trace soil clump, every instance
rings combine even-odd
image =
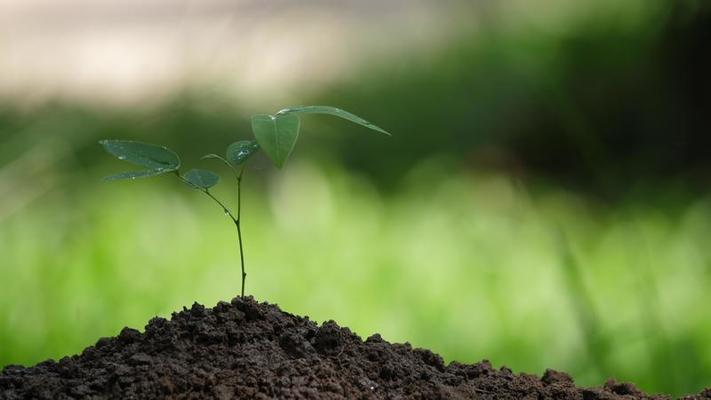
[[[331,320],[319,325],[308,319],[283,312],[276,306],[247,297],[219,303],[212,309],[196,304],[172,315],[172,319],[153,318],[142,332],[125,327],[117,337],[101,339],[78,355],[42,362],[32,367],[6,366],[0,374],[0,399],[247,399],[521,399],[574,399],[578,400],[637,399],[667,399],[671,397],[644,394],[631,384],[609,381],[599,388],[577,388],[570,375],[548,369],[541,377],[528,374],[516,374],[506,367],[495,369],[487,360],[475,364],[445,363],[440,356],[428,350],[413,348],[408,344],[391,344],[376,334],[364,340]],[[711,399],[711,388],[684,400]]]

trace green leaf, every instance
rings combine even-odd
[[[336,116],[381,133],[391,136],[391,134],[383,129],[358,116],[344,110],[335,107],[325,106],[296,106],[283,109],[277,112],[276,116],[278,117],[282,115],[297,114],[324,114]]]
[[[133,180],[139,178],[149,177],[159,175],[166,172],[159,170],[144,170],[142,171],[136,171],[126,172],[109,176],[102,178],[102,180],[107,181],[125,180],[128,179]]]
[[[182,176],[189,183],[197,189],[208,189],[214,186],[219,182],[220,178],[217,174],[207,170],[197,169],[192,169]]]
[[[103,140],[99,142],[105,150],[119,159],[162,173],[171,172],[179,169],[180,165],[180,160],[177,154],[166,147],[162,146],[134,141],[118,140]]]
[[[284,164],[293,150],[299,133],[300,121],[297,115],[283,115],[279,116],[263,115],[256,115],[252,117],[252,129],[259,145],[272,160],[277,167],[281,168]]]
[[[259,144],[254,140],[241,140],[233,143],[229,145],[226,151],[226,158],[232,165],[237,166],[242,164],[259,150]]]

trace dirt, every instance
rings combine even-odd
[[[526,374],[515,374],[506,367],[495,369],[487,360],[475,364],[445,363],[440,356],[428,350],[413,348],[408,344],[390,344],[376,334],[363,340],[349,330],[329,321],[319,325],[310,320],[281,311],[277,306],[247,298],[234,298],[231,303],[221,302],[211,309],[197,304],[172,315],[172,319],[153,318],[142,332],[125,327],[117,337],[101,339],[78,355],[42,362],[32,367],[6,366],[0,374],[0,399],[102,399],[106,398],[139,399],[169,398],[184,399],[544,399],[664,399],[670,397],[645,395],[631,384],[609,381],[599,388],[578,388],[568,374],[546,370],[542,377]],[[710,389],[684,399],[711,399]]]

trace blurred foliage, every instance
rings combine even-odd
[[[635,18],[589,18],[570,31],[533,33],[498,29],[495,23],[465,33],[434,54],[403,56],[374,63],[348,81],[335,84],[302,103],[333,104],[362,115],[396,133],[396,139],[374,146],[355,127],[326,118],[310,117],[302,139],[313,143],[297,147],[297,152],[346,162],[347,167],[365,172],[384,189],[395,187],[400,178],[424,157],[443,153],[460,168],[492,167],[517,174],[527,173],[549,176],[566,185],[613,196],[624,191],[630,181],[682,178],[696,188],[706,188],[711,167],[705,149],[711,146],[708,121],[711,55],[705,48],[711,37],[711,6],[702,2],[652,2],[644,14]],[[87,166],[94,161],[94,140],[110,136],[174,143],[180,153],[191,151],[192,156],[222,148],[236,137],[250,137],[248,114],[258,111],[237,103],[219,89],[190,89],[176,94],[171,100],[139,110],[131,109],[118,110],[50,104],[23,114],[8,104],[0,113],[0,131],[4,140],[9,134],[50,136],[70,142]],[[261,112],[274,112],[283,103]],[[16,153],[5,146],[5,155]]]
[[[449,359],[472,362],[485,357],[520,371],[541,372],[547,367],[571,371],[580,384],[598,384],[608,377],[634,381],[646,390],[682,393],[701,390],[711,373],[711,321],[708,317],[711,252],[705,242],[711,232],[711,200],[708,196],[708,121],[711,55],[705,48],[711,35],[711,7],[702,2],[655,3],[636,19],[592,18],[570,30],[535,34],[483,25],[435,52],[374,62],[363,72],[303,100],[303,104],[333,104],[363,116],[394,134],[393,138],[374,138],[337,119],[310,117],[289,167],[277,175],[262,156],[245,176],[245,227],[249,293],[319,320],[334,318],[364,336],[377,331],[387,339],[431,348]],[[0,364],[33,362],[77,352],[101,336],[115,335],[124,325],[139,327],[156,313],[164,315],[196,300],[209,305],[235,295],[240,284],[233,228],[213,206],[166,177],[155,182],[99,183],[100,177],[117,171],[119,163],[101,152],[97,139],[116,138],[165,143],[184,156],[185,169],[204,165],[199,156],[219,151],[234,140],[250,138],[248,115],[259,112],[216,89],[190,88],[161,103],[137,108],[113,108],[52,102],[32,107],[0,103],[0,255]],[[223,183],[216,188],[229,197],[232,189]],[[260,111],[272,113],[288,103]]]
[[[659,6],[659,2],[650,2],[648,11],[638,21],[620,18],[592,18],[569,32],[540,34],[501,32],[494,27],[478,31],[445,49],[435,57],[398,60],[398,71],[388,64],[365,86],[357,76],[351,86],[339,87],[326,101],[365,113],[407,139],[386,143],[376,155],[358,137],[333,135],[343,157],[353,166],[366,165],[372,176],[395,183],[401,174],[425,156],[442,152],[454,158],[461,167],[493,166],[517,173],[528,172],[547,175],[579,189],[608,192],[608,196],[623,191],[629,180],[681,178],[707,188],[710,166],[706,151],[711,145],[709,130],[711,52],[705,50],[711,38],[711,7],[710,3],[676,2]]]
[[[441,352],[446,359],[472,362],[485,358],[520,371],[541,373],[546,367],[570,371],[581,385],[601,384],[607,377],[634,381],[646,390],[677,393],[699,391],[711,373],[711,355],[708,344],[711,328],[706,305],[710,303],[711,254],[705,240],[711,235],[711,200],[707,197],[675,204],[626,203],[611,210],[572,193],[540,185],[528,186],[502,175],[453,173],[435,159],[410,171],[398,193],[384,198],[368,181],[338,167],[296,162],[268,182],[267,191],[253,193],[254,176],[247,174],[244,196],[248,293],[319,321],[335,318],[364,337],[379,331],[389,341],[406,341]],[[0,280],[7,282],[0,294],[0,364],[32,363],[77,352],[102,336],[114,335],[124,326],[142,327],[154,314],[165,315],[195,301],[210,305],[235,295],[239,287],[239,267],[233,227],[217,208],[169,177],[146,181],[95,185],[78,198],[67,197],[38,203],[3,220],[0,232]],[[105,171],[98,171],[87,178],[96,182]],[[228,196],[233,187],[216,187]]]

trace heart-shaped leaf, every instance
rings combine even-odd
[[[239,166],[242,164],[259,150],[259,144],[254,140],[241,140],[233,143],[229,145],[226,151],[226,158],[231,164],[235,166]]]
[[[220,178],[217,174],[207,170],[197,169],[192,169],[182,176],[186,181],[197,189],[208,189],[214,186],[219,182]]]
[[[177,154],[166,147],[157,145],[134,141],[118,140],[103,140],[99,142],[105,150],[119,159],[130,162],[137,165],[142,166],[154,171],[159,172],[155,175],[162,173],[171,172],[179,169],[180,165],[180,160]]]
[[[281,168],[284,164],[293,150],[299,133],[300,122],[298,116],[294,115],[283,115],[279,116],[263,115],[256,115],[252,117],[252,129],[259,145],[272,160],[277,167]]]
[[[127,179],[133,180],[138,178],[142,178],[154,176],[159,175],[166,172],[159,170],[144,170],[142,171],[136,171],[126,172],[105,177],[102,179],[105,181],[126,180]]]
[[[325,106],[296,106],[283,109],[277,112],[276,116],[278,117],[283,115],[296,114],[324,114],[336,116],[373,130],[377,131],[390,136],[391,134],[383,129],[356,115],[341,109],[335,107]]]

